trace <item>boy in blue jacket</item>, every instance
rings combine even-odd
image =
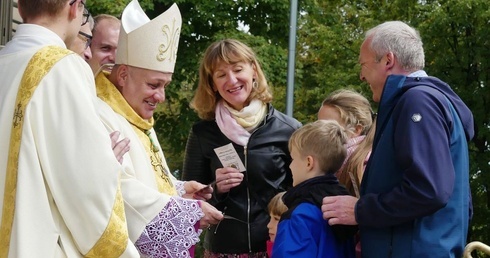
[[[348,195],[346,188],[340,184],[334,174],[341,166],[346,156],[345,144],[348,139],[345,130],[335,120],[320,120],[303,126],[293,133],[289,141],[289,147],[292,159],[290,166],[293,177],[293,186],[282,198],[288,209],[282,216],[279,224],[272,254],[272,258],[287,257],[311,257],[334,258],[355,257],[353,237],[358,227],[353,226],[331,226],[323,219],[321,210],[322,198],[326,196]]]

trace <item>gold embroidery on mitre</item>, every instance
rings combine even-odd
[[[57,62],[68,54],[74,54],[70,51],[56,46],[48,46],[41,49],[33,55],[29,62],[21,80],[16,99],[16,109],[13,117],[7,165],[5,180],[4,196],[3,197],[2,218],[0,228],[0,257],[8,257],[14,216],[15,212],[15,207],[18,167],[19,156],[21,140],[22,136],[23,120],[26,107],[39,83]]]
[[[159,45],[157,60],[161,62],[167,60],[167,58],[169,62],[175,62],[177,54],[178,45],[180,34],[180,27],[175,28],[176,19],[174,18],[172,21],[172,28],[168,25],[163,25],[161,30],[163,33],[164,38],[164,42]]]
[[[137,0],[132,0],[123,11],[121,18],[121,29],[115,63],[128,65],[141,68],[173,74],[177,57],[177,53],[182,25],[182,19],[180,11],[178,7],[175,3],[163,13],[151,20],[148,17]]]

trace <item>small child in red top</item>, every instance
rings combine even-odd
[[[269,234],[270,240],[267,241],[267,249],[268,257],[271,257],[273,245],[275,238],[279,221],[282,214],[288,210],[287,206],[283,203],[282,198],[285,192],[281,192],[277,194],[270,200],[270,201],[268,205],[268,209],[270,217],[270,221],[267,225],[268,230],[269,228]]]

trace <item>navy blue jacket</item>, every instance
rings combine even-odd
[[[357,203],[355,213],[360,227],[362,251],[362,257],[376,258],[393,257],[399,258],[410,257],[461,257],[466,241],[471,203],[469,184],[469,171],[468,142],[474,135],[473,117],[469,109],[447,84],[434,77],[411,77],[393,75],[388,77],[380,100],[372,155],[366,169],[361,186],[361,197]]]

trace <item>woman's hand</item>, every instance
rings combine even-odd
[[[216,170],[216,185],[217,193],[226,193],[230,191],[230,189],[239,185],[240,185],[243,180],[244,174],[235,168],[229,167],[225,167],[227,168],[220,168]]]
[[[121,133],[117,131],[113,131],[115,132],[110,133],[111,142],[111,146],[113,150],[115,156],[119,163],[122,164],[123,160],[123,156],[130,150],[130,146],[129,145],[130,141],[128,138],[124,138],[124,139],[118,142],[118,139]]]

